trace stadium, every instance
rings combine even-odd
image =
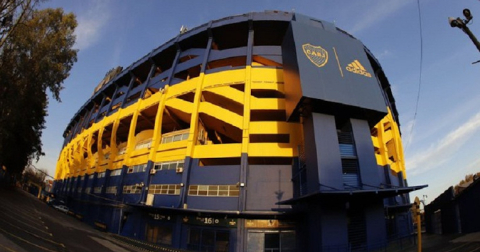
[[[228,17],[210,22],[189,30],[184,29],[176,36],[127,67],[112,69],[95,89],[93,94],[73,117],[63,133],[64,143],[57,163],[53,193],[68,205],[71,215],[104,231],[168,248],[195,251],[342,251],[381,249],[403,239],[411,240],[412,226],[408,193],[424,186],[407,186],[397,108],[388,81],[378,61],[360,41],[333,24],[296,13],[275,11],[268,11]]]

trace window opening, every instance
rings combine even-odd
[[[161,170],[176,170],[177,172],[183,172],[184,162],[184,160],[179,160],[175,161],[172,161],[155,163],[154,168],[154,169],[158,171]],[[180,170],[181,168],[181,171]]]
[[[229,250],[229,232],[225,230],[220,230],[197,228],[191,227],[188,231],[187,249],[191,250],[198,251],[205,251],[228,252]]]
[[[125,185],[123,188],[123,193],[126,194],[140,194],[142,189],[143,188],[137,185]]]
[[[147,241],[150,242],[160,244],[170,245],[172,244],[172,240],[173,228],[170,226],[155,226],[151,224],[147,224]]]
[[[189,188],[188,195],[191,196],[200,196],[221,197],[238,197],[239,195],[239,187],[236,185],[190,185]]]
[[[145,172],[146,170],[147,164],[138,164],[140,165],[135,165],[131,167],[128,168],[127,173],[134,173]]]
[[[355,146],[353,134],[351,126],[349,119],[345,118],[336,118],[337,134],[340,152],[342,168],[343,176],[343,182],[346,189],[359,189],[360,185],[359,165]]]
[[[175,142],[179,141],[188,140],[189,135],[188,130],[189,132],[189,129],[185,129],[187,130],[178,131],[170,133],[163,134],[162,137],[161,143],[163,144],[168,143]]]
[[[117,186],[111,186],[107,187],[105,192],[108,194],[117,194]]]
[[[114,176],[118,176],[121,175],[122,171],[122,169],[119,169],[111,171],[110,176],[110,177]]]
[[[180,193],[181,185],[179,184],[151,184],[149,187],[148,193],[151,194],[171,195],[179,195]]]

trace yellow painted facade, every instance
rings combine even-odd
[[[285,105],[283,71],[279,69],[247,66],[247,68],[207,74],[202,73],[197,77],[164,88],[124,108],[120,108],[114,113],[93,124],[74,137],[62,150],[58,160],[55,179],[62,179],[111,170],[120,169],[124,165],[130,166],[147,163],[147,161],[160,162],[180,160],[188,156],[201,159],[218,158],[240,158],[242,153],[248,153],[248,157],[271,158],[298,157],[298,146],[303,143],[302,124],[288,122],[278,118],[285,114]],[[372,129],[372,138],[378,165],[389,165],[394,172],[405,172],[403,152],[399,129],[389,110],[389,114]],[[216,131],[221,131],[232,141],[212,143],[212,139],[203,139],[202,124],[206,124]],[[166,122],[167,116],[189,127],[161,134]],[[143,116],[151,119],[150,128],[139,131],[136,124]],[[128,128],[128,132],[118,133],[120,127]],[[172,142],[162,142],[162,137],[168,140],[170,135]],[[184,140],[180,135],[188,138]]]

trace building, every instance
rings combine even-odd
[[[271,11],[222,18],[181,33],[125,69],[114,68],[98,86],[93,95],[76,113],[64,132],[65,141],[57,165],[54,188],[56,195],[64,200],[79,219],[113,233],[174,248],[204,251],[275,251],[368,250],[383,247],[396,239],[409,236],[412,231],[408,193],[423,186],[407,187],[397,110],[388,81],[377,60],[362,43],[333,24],[294,13]]]
[[[467,233],[480,232],[480,218],[478,213],[480,212],[480,180],[478,175],[474,175],[472,181],[461,184],[454,189],[454,187],[450,187],[429,204],[425,206],[425,221],[426,231],[429,233],[442,234]]]

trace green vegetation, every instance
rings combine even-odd
[[[41,137],[44,127],[48,104],[48,89],[55,100],[60,101],[60,92],[63,88],[62,83],[69,76],[69,72],[77,59],[77,51],[72,48],[75,42],[74,30],[77,24],[75,15],[71,13],[65,14],[62,9],[51,9],[37,10],[39,0],[0,0],[0,166],[5,166],[10,174],[18,176],[31,161],[43,155]]]
[[[476,180],[480,177],[480,172],[479,172],[475,174],[469,174],[464,177],[466,178],[462,180],[454,187],[454,191],[455,195],[458,195],[460,193]]]

